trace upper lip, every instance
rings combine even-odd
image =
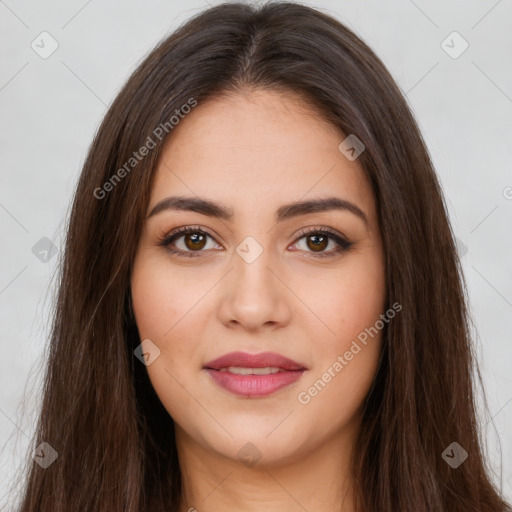
[[[286,370],[305,370],[306,368],[293,360],[276,353],[270,352],[265,352],[257,354],[252,354],[244,352],[230,352],[205,364],[203,368],[218,370],[222,368],[233,367],[257,368],[274,367]]]

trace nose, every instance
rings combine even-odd
[[[289,301],[293,296],[284,279],[280,276],[276,264],[271,261],[270,250],[264,250],[260,256],[254,261],[248,262],[235,253],[233,257],[233,268],[224,279],[218,315],[222,323],[230,328],[238,328],[249,331],[272,330],[285,326],[290,322],[292,311]]]

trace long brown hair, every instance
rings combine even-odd
[[[255,7],[239,3],[222,4],[198,14],[159,44],[136,69],[110,107],[92,143],[78,183],[71,210],[52,327],[42,405],[32,449],[46,441],[59,456],[46,470],[27,457],[27,477],[18,511],[23,512],[158,512],[179,510],[182,483],[174,437],[174,423],[153,390],[144,367],[133,354],[140,342],[130,303],[130,274],[148,203],[156,162],[167,137],[172,137],[171,117],[185,105],[250,88],[264,88],[302,95],[327,120],[363,142],[366,149],[358,158],[369,178],[376,201],[385,254],[388,305],[398,301],[404,308],[384,331],[381,362],[366,401],[361,429],[354,452],[353,469],[357,484],[357,506],[368,512],[502,511],[507,505],[492,483],[477,422],[474,382],[481,383],[471,341],[466,289],[442,193],[423,139],[402,94],[382,62],[364,42],[337,20],[317,10],[296,3],[278,2]],[[455,441],[469,454],[466,460],[454,469],[442,454]],[[131,161],[142,146],[149,146],[148,136],[153,143],[145,157]]]

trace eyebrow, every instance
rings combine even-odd
[[[368,225],[368,221],[367,217],[361,208],[348,200],[336,197],[322,198],[302,201],[286,204],[278,208],[275,217],[276,221],[279,222],[303,215],[334,210],[347,211],[359,217]],[[233,209],[204,198],[179,196],[172,196],[164,199],[157,203],[152,209],[147,218],[149,218],[165,210],[190,211],[213,217],[230,221],[234,215]]]

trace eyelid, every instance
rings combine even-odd
[[[306,257],[319,258],[335,256],[340,255],[350,249],[354,244],[346,236],[334,229],[326,226],[321,226],[315,225],[313,226],[309,226],[299,231],[295,236],[295,241],[291,244],[294,245],[297,243],[303,238],[309,234],[325,234],[338,245],[334,250],[317,252],[311,251],[305,251]]]
[[[184,254],[186,256],[198,256],[202,253],[208,252],[206,251],[183,251],[180,249],[170,249],[169,246],[176,240],[189,233],[201,232],[207,235],[218,244],[216,238],[218,237],[212,231],[205,227],[197,225],[187,225],[172,230],[160,238],[158,245],[162,246],[172,253],[180,255]]]
[[[303,228],[297,233],[294,235],[296,242],[298,237],[302,237],[310,233],[316,233],[321,232],[333,235],[334,238],[338,238],[344,241],[348,242],[348,239],[343,234],[332,228],[325,226],[313,225],[315,226],[310,226]]]

